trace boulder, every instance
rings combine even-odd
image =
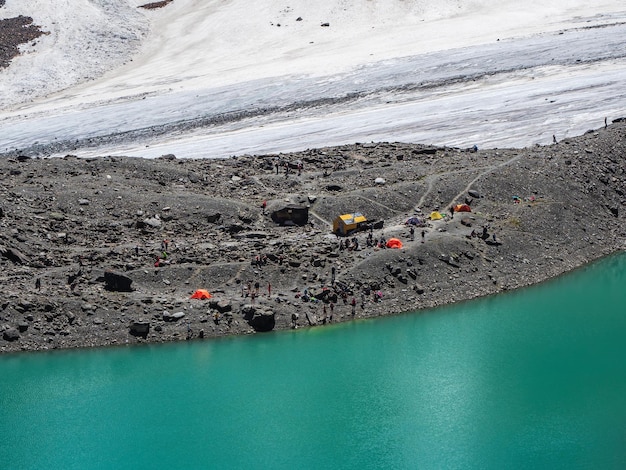
[[[474,198],[480,198],[480,194],[477,190],[471,189],[469,190],[468,191],[468,195]]]
[[[209,302],[209,308],[216,310],[221,313],[231,312],[232,308],[232,304],[230,300],[220,299],[211,299]]]
[[[169,313],[168,311],[164,311],[163,314],[163,320],[167,322],[173,322],[183,318],[185,315],[185,313],[181,311],[173,313]]]
[[[105,288],[110,291],[125,292],[130,292],[133,290],[131,286],[133,281],[127,276],[123,274],[110,270],[106,270],[104,273]]]
[[[28,259],[25,255],[15,248],[10,247],[6,247],[0,244],[0,254],[6,258],[14,263],[19,264],[28,264]]]
[[[210,223],[218,223],[221,218],[221,213],[218,212],[213,214],[207,215],[207,221]]]
[[[3,332],[3,338],[7,341],[14,341],[18,340],[20,336],[18,330],[14,328],[9,328]]]
[[[258,308],[252,305],[245,305],[242,309],[244,317],[250,326],[257,332],[265,332],[273,330],[275,326],[275,313],[268,309]]]
[[[160,219],[155,217],[150,217],[152,218],[147,218],[142,221],[144,226],[149,226],[153,228],[157,228],[161,227],[162,224]]]
[[[135,321],[130,324],[129,331],[131,335],[146,338],[149,332],[150,326],[150,322],[146,321]]]

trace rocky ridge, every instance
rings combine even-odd
[[[3,288],[0,300],[0,352],[176,341],[311,326],[423,309],[522,287],[551,278],[626,247],[626,125],[619,119],[611,125],[550,146],[521,149],[472,150],[393,143],[357,144],[278,155],[246,156],[221,160],[187,160],[170,155],[154,160],[105,156],[94,159],[10,157],[0,159],[0,276]],[[368,231],[354,234],[360,246],[340,249],[346,239],[331,234],[333,219],[339,214],[357,211],[384,225],[371,231],[373,241],[397,237],[405,244],[401,250],[367,246]],[[270,215],[285,206],[308,207],[308,224],[280,227]],[[426,226],[417,228],[413,242],[405,221],[413,215],[425,221]],[[473,211],[450,216],[450,205],[468,202]],[[202,287],[213,295],[209,300],[190,299],[191,294]],[[426,218],[435,209],[446,216],[441,221]]]

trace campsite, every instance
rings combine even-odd
[[[513,289],[545,280],[625,247],[626,125],[620,122],[553,145],[522,149],[477,150],[394,143],[356,144],[280,155],[286,162],[304,161],[303,173],[275,174],[275,155],[244,156],[222,160],[191,160],[168,154],[153,160],[121,157],[7,158],[0,161],[0,266],[4,289],[0,310],[0,352],[174,341],[294,328],[323,327],[329,323],[333,304],[332,323],[418,310]],[[353,249],[339,249],[348,242]]]

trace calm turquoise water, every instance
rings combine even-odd
[[[418,314],[306,330],[215,341],[146,347],[28,354],[0,357],[0,469],[238,468],[243,469],[410,469],[475,468],[626,469],[626,255],[619,255],[539,287]]]

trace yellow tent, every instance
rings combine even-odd
[[[340,235],[347,235],[352,232],[361,229],[367,223],[367,219],[360,213],[356,212],[356,213],[343,214],[334,219],[333,224],[333,233]]]
[[[431,211],[430,218],[432,220],[439,220],[443,218],[443,216],[437,211],[433,211],[432,213]]]

